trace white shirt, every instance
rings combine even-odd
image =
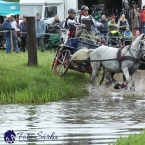
[[[63,23],[62,27],[65,29],[69,28],[69,26],[70,24],[75,26],[76,21],[74,20],[76,19],[70,19],[68,18],[64,20]],[[66,23],[67,20],[67,25]],[[67,27],[66,28],[66,26],[67,26]]]
[[[11,24],[12,28],[17,29],[18,29],[16,20],[12,20],[14,21],[11,21]]]

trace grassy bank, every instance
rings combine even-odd
[[[118,138],[116,142],[112,144],[108,144],[111,145],[145,145],[145,131],[143,132],[142,132],[139,134],[132,134],[127,137],[128,138],[122,137]]]
[[[45,102],[56,101],[64,99],[68,99],[72,97],[80,96],[84,95],[84,93],[83,88],[88,81],[88,79],[87,75],[70,71],[63,77],[56,76],[50,69],[54,58],[55,54],[48,51],[42,54],[39,50],[37,54],[38,58],[38,66],[36,67],[28,67],[27,64],[28,59],[27,56],[28,56],[27,52],[25,53],[20,52],[22,53],[17,54],[14,52],[10,54],[6,54],[4,50],[2,51],[1,49],[0,54],[0,104],[19,103],[29,104],[32,103],[41,103]]]

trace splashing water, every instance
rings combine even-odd
[[[118,98],[123,99],[123,97],[144,97],[145,95],[145,93],[142,91],[145,91],[145,88],[143,84],[144,80],[144,79],[143,75],[140,80],[138,80],[140,79],[136,80],[136,91],[132,91],[126,90],[128,91],[124,91],[124,89],[120,89],[116,90],[112,87],[114,87],[112,84],[112,86],[108,88],[107,89],[104,85],[96,87],[97,86],[93,86],[93,87],[90,85],[87,86],[87,90],[88,90],[90,96],[99,97],[105,97]],[[130,84],[132,83],[130,83],[128,88],[130,88]]]

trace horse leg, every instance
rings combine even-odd
[[[117,84],[117,81],[113,78],[115,74],[116,73],[112,73],[108,72],[106,73],[106,77],[104,77],[108,80],[110,80],[104,84],[106,85],[104,86],[109,87],[113,84],[111,83]],[[108,74],[107,75],[107,73],[108,73]]]
[[[125,82],[123,82],[122,84],[118,84],[120,83],[115,84],[114,88],[117,89],[121,89],[126,87],[126,86],[130,81],[130,77],[129,72],[127,67],[123,68],[120,69],[122,70],[125,77]]]
[[[135,72],[131,75],[132,87],[130,87],[131,92],[132,91],[135,91],[135,80],[136,72]]]
[[[91,63],[92,71],[92,73],[90,79],[90,85],[91,83],[93,87],[94,85],[94,81],[97,74],[101,66],[101,62],[96,62],[98,63]]]
[[[126,80],[124,73],[123,76],[123,82],[127,81]],[[125,89],[126,90],[128,90],[128,84],[126,84]]]

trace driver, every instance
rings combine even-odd
[[[68,10],[68,15],[69,15],[63,22],[62,26],[63,28],[66,32],[67,33],[63,33],[64,43],[65,45],[67,41],[69,36],[73,38],[74,36],[75,38],[76,27],[75,26],[76,22],[75,17],[76,12],[75,9],[71,8]]]
[[[53,21],[52,20],[51,27],[54,28],[55,28],[54,33],[60,34],[58,33],[60,33],[59,29],[62,27],[61,22],[59,19],[59,18],[58,14],[56,14]]]
[[[102,23],[96,22],[94,18],[90,15],[88,14],[88,10],[89,10],[88,6],[84,5],[81,7],[81,13],[77,18],[77,23],[80,23],[81,24],[81,28],[78,32],[76,36],[76,37],[80,37],[82,34],[82,37],[85,37],[84,41],[86,41],[90,43],[94,43],[96,46],[96,41],[94,37],[94,35],[91,31],[91,26],[93,25],[99,27],[103,27],[104,25]]]

